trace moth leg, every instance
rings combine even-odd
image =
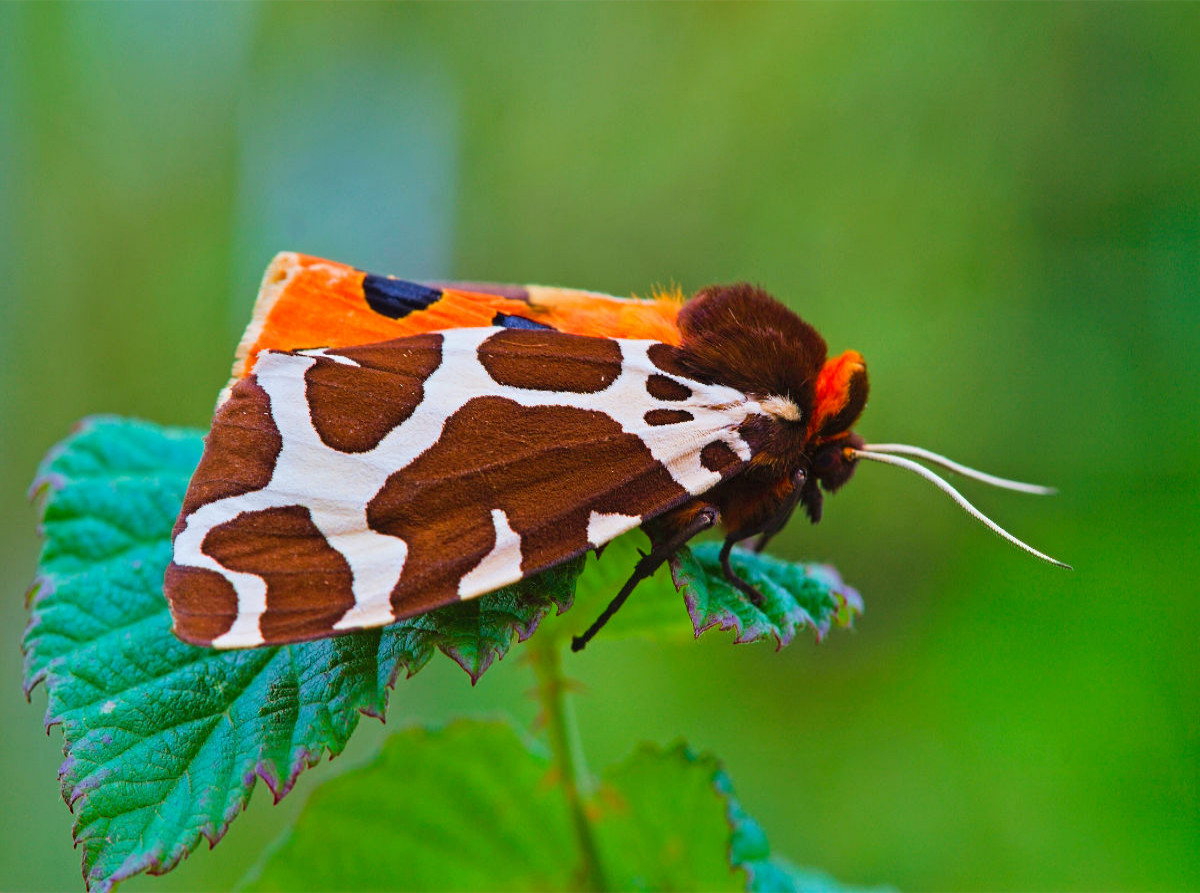
[[[711,505],[701,508],[689,523],[665,541],[654,544],[650,552],[642,557],[635,566],[634,572],[598,618],[582,635],[573,637],[571,647],[573,652],[579,652],[620,608],[639,582],[652,575],[657,568],[693,537],[717,524],[719,515],[717,509]]]
[[[726,580],[743,592],[755,606],[761,609],[765,604],[765,598],[755,587],[740,577],[732,567],[730,561],[730,553],[733,546],[740,538],[735,536],[730,536],[725,541],[719,557]]]
[[[761,529],[757,532],[758,538],[751,548],[756,553],[761,553],[769,542],[787,523],[800,501],[807,478],[806,472],[802,469],[798,469],[792,477],[793,489],[772,516],[763,524]]]

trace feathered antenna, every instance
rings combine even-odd
[[[953,471],[998,487],[1043,495],[1053,493],[1052,489],[1003,479],[968,468],[939,455],[919,448],[898,444],[868,445],[861,449],[847,448],[846,453],[856,459],[865,459],[902,468],[914,473],[931,482],[948,495],[966,512],[998,536],[1026,552],[1048,563],[1071,570],[1070,566],[1035,549],[1009,533],[977,509],[949,483],[932,471],[913,461],[896,454],[902,453],[920,457]]]

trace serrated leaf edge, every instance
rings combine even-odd
[[[105,893],[118,883],[143,872],[158,876],[175,868],[194,851],[201,838],[207,840],[210,849],[223,838],[238,815],[247,808],[259,778],[265,783],[277,805],[292,789],[302,773],[320,763],[328,752],[330,760],[341,754],[357,723],[356,718],[344,735],[329,735],[319,748],[291,744],[286,772],[275,760],[264,756],[262,741],[252,765],[242,774],[242,794],[223,812],[218,824],[209,821],[190,831],[170,848],[158,845],[130,855],[107,877],[87,868],[88,844],[101,835],[81,826],[78,817],[73,827],[74,847],[84,849],[83,877],[88,890]],[[38,571],[24,598],[31,615],[22,636],[23,690],[29,702],[36,687],[43,683],[49,693],[43,724],[48,734],[56,726],[63,728],[63,761],[58,772],[63,800],[73,814],[76,804],[107,777],[102,766],[77,783],[69,779],[79,758],[71,752],[88,730],[70,715],[81,707],[63,708],[53,694],[63,675],[56,671],[67,661],[66,655],[49,658],[35,671],[36,647],[29,642],[43,620],[37,607],[58,590],[58,576]],[[375,685],[352,710],[385,721],[389,695],[403,671],[408,679],[426,664],[436,647],[467,671],[473,686],[487,669],[509,652],[513,638],[524,643],[536,630],[554,605],[559,615],[571,607],[573,592],[561,601],[553,597],[524,624],[514,627],[503,651],[488,647],[478,668],[448,642],[413,651],[412,660],[401,654],[396,657],[384,685]],[[39,506],[37,531],[45,542],[45,508],[54,493],[61,492],[71,481],[69,477],[51,469],[79,438],[105,423],[124,425],[132,421],[115,415],[94,415],[83,419],[43,457],[28,492],[29,499]],[[364,673],[364,677],[379,679],[380,653],[376,646],[372,656],[375,673]],[[255,678],[273,664],[279,648],[265,660]],[[173,429],[139,421],[161,434],[170,434]],[[44,557],[39,553],[39,570]]]
[[[855,618],[863,613],[864,603],[859,592],[844,582],[836,568],[829,564],[784,562],[803,570],[807,579],[827,575],[833,579],[821,581],[838,604],[823,621],[818,621],[802,606],[797,604],[784,612],[785,626],[781,631],[768,615],[742,595],[737,596],[739,602],[755,619],[748,624],[737,612],[724,608],[705,619],[701,614],[692,566],[709,579],[723,586],[725,581],[706,572],[696,557],[684,546],[681,552],[687,552],[686,559],[676,558],[671,560],[671,573],[677,589],[682,595],[697,639],[704,633],[716,628],[722,631],[734,630],[734,644],[748,644],[760,641],[768,634],[775,640],[777,651],[792,642],[800,628],[806,626],[813,630],[815,641],[821,642],[833,626],[851,629]],[[788,593],[786,587],[769,578],[765,581],[772,589]]]

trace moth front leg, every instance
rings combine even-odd
[[[768,542],[784,527],[802,498],[808,483],[808,475],[801,467],[791,474],[760,490],[754,502],[746,501],[755,508],[742,514],[743,521],[742,526],[731,531],[725,541],[719,557],[725,579],[745,594],[754,605],[761,609],[765,603],[765,597],[752,585],[740,577],[731,565],[731,550],[736,543],[757,536],[757,540],[751,548],[756,552],[761,552]]]
[[[597,619],[582,635],[574,637],[572,641],[572,651],[579,652],[620,608],[639,582],[653,574],[657,568],[696,535],[715,526],[719,519],[719,512],[715,506],[705,504],[700,506],[686,519],[677,515],[679,519],[674,526],[669,521],[656,524],[649,533],[653,544],[650,552],[644,554],[635,566],[634,572],[621,589]]]
[[[765,604],[765,597],[751,584],[740,577],[732,567],[730,560],[731,549],[736,542],[740,541],[741,537],[731,536],[725,540],[719,558],[725,579],[745,594],[754,606],[761,609]]]
[[[775,513],[764,522],[761,528],[748,535],[758,537],[752,548],[754,552],[761,553],[772,538],[784,527],[802,498],[807,482],[807,475],[804,469],[799,469],[791,476],[792,490],[780,504]]]

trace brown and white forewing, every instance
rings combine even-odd
[[[598,546],[711,487],[746,464],[751,453],[738,428],[762,407],[735,389],[687,380],[671,361],[672,348],[655,342],[584,337],[547,330],[460,329],[351,348],[260,354],[253,377],[238,384],[218,414],[176,528],[174,559],[165,584],[178,635],[189,641],[223,648],[282,643],[381,625],[500,588]]]

